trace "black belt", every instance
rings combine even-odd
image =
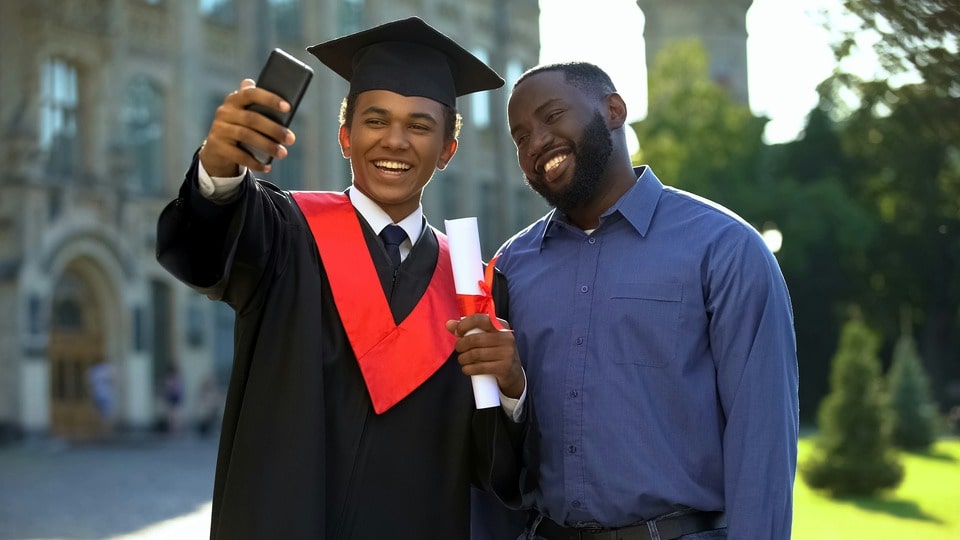
[[[579,528],[562,526],[544,516],[533,530],[535,536],[550,540],[652,540],[651,528],[655,527],[659,534],[659,540],[673,540],[689,534],[717,529],[726,528],[726,521],[724,512],[706,512],[695,511],[674,515],[669,515],[635,525],[619,528]]]

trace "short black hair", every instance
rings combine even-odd
[[[440,103],[443,110],[444,132],[444,141],[450,141],[457,140],[462,126],[462,118],[456,109]],[[353,119],[357,97],[359,93],[350,93],[342,100],[340,108],[339,117],[340,125],[349,127]]]
[[[517,86],[530,77],[544,72],[560,72],[564,74],[566,82],[596,97],[602,97],[617,91],[614,84],[608,74],[595,64],[577,61],[579,62],[570,62],[546,64],[534,67],[527,71],[513,84],[514,91]]]

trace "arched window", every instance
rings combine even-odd
[[[490,96],[490,92],[477,92],[470,95],[472,125],[478,129],[485,129],[490,127],[491,117]],[[477,48],[471,51],[482,63],[489,64],[489,54],[485,49]]]
[[[127,85],[121,115],[123,134],[123,147],[133,167],[134,173],[130,181],[135,191],[150,194],[160,193],[164,184],[163,156],[164,152],[164,136],[163,122],[164,116],[162,96],[156,86],[144,76],[137,76]]]
[[[201,14],[209,20],[224,25],[235,25],[237,21],[237,16],[235,6],[233,0],[199,0],[199,10]]]
[[[78,97],[78,80],[76,67],[61,58],[51,58],[42,65],[40,76],[40,106],[39,147],[46,157],[46,172],[67,181],[78,173],[79,153],[77,137]]]
[[[505,72],[506,88],[508,92],[512,90],[513,86],[519,78],[524,73],[523,65],[520,60],[513,58],[507,61],[507,63]]]

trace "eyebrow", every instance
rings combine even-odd
[[[547,101],[539,106],[534,110],[535,115],[541,115],[544,109],[546,109],[558,103],[563,103],[563,100],[559,98],[552,98]],[[515,134],[514,133],[520,129],[519,127],[513,127],[510,131],[511,136]]]
[[[552,106],[557,103],[561,103],[564,101],[559,98],[554,98],[547,101],[535,109],[535,114],[541,114],[543,110],[548,108]]]
[[[426,112],[413,112],[406,116],[410,120],[416,120],[427,121],[435,125],[439,124],[438,120],[431,114]],[[384,116],[391,116],[391,112],[387,109],[376,106],[369,106],[360,113],[362,115],[372,114]]]

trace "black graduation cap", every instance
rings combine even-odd
[[[306,49],[332,70],[350,82],[350,93],[356,93],[377,89],[393,91],[402,95],[426,97],[455,108],[456,97],[474,92],[498,88],[504,84],[503,79],[492,69],[458,44],[417,17],[410,17],[311,46]]]

